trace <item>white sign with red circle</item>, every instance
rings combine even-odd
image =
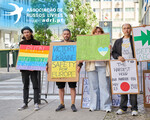
[[[130,60],[127,60],[124,62],[119,61],[115,60],[110,61],[111,77],[112,93],[113,94],[138,94],[139,92],[139,85],[138,78],[137,65],[137,61],[134,59]]]

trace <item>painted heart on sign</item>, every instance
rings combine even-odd
[[[108,47],[102,48],[101,46],[99,49],[98,47],[98,51],[102,56],[106,56],[105,55],[108,51]]]

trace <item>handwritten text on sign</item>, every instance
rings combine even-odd
[[[83,97],[82,104],[82,108],[89,108],[90,103],[90,99],[89,86],[89,80],[85,78],[84,80],[83,89],[83,94],[82,92]]]
[[[150,73],[146,73],[144,74],[145,78],[145,92],[146,104],[150,104]]]
[[[145,26],[147,27],[136,27],[134,28],[133,26],[133,33],[135,48],[135,53],[137,60],[137,61],[141,61],[150,60],[150,26]]]
[[[39,70],[44,71],[46,67],[46,65],[48,58],[49,50],[49,46],[35,45],[20,45],[20,49],[17,63],[16,69],[23,70]]]
[[[53,46],[52,61],[52,68],[51,77],[54,78],[65,78],[76,77],[76,45],[64,45],[62,46]]]
[[[111,70],[112,84],[112,94],[121,94],[128,93],[126,94],[135,93],[135,94],[139,93],[138,87],[137,70],[136,64],[136,60],[126,60],[125,62],[117,61],[110,61]]]

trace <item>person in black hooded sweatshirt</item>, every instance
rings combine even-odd
[[[28,70],[21,70],[22,79],[23,85],[23,105],[19,108],[17,109],[19,110],[23,110],[27,108],[28,108],[28,104],[29,92],[29,82],[30,84],[29,79],[30,81],[29,77],[30,77],[33,85],[34,93],[34,109],[35,111],[39,110],[39,104],[38,106],[39,98],[39,92],[38,77],[38,71]],[[33,32],[31,28],[27,26],[25,27],[21,30],[21,32],[23,35],[22,39],[24,40],[20,42],[19,45],[40,45],[40,42],[34,39],[34,38],[32,34]]]

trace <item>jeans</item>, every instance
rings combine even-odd
[[[30,75],[33,86],[34,92],[34,104],[37,103],[39,103],[39,87],[37,75],[38,75],[38,71],[22,71],[22,75],[23,89],[23,100],[25,101],[22,101],[26,104],[28,104],[29,92],[29,82],[30,84],[29,79],[30,81],[29,77]]]
[[[137,103],[137,94],[130,94],[130,98],[131,110],[136,110],[137,111],[138,110]],[[125,95],[121,95],[121,99],[120,108],[121,109],[124,111],[128,110],[127,109],[128,96],[126,93]]]
[[[87,73],[89,81],[90,95],[90,109],[93,110],[107,110],[111,109],[112,104],[110,90],[110,79],[106,79],[106,67],[104,66],[96,66],[94,71],[91,71]]]

